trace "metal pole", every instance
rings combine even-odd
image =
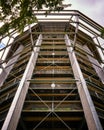
[[[67,47],[68,53],[71,63],[73,71],[75,78],[75,79],[79,78],[79,80],[81,81],[77,82],[76,83],[80,97],[82,104],[83,109],[84,111],[85,117],[88,127],[89,130],[103,130],[103,128],[102,127],[96,111],[92,100],[89,92],[84,78],[79,65],[76,57],[72,47],[71,46],[70,40],[69,41],[68,35],[65,35],[65,41],[67,46],[69,46],[71,47]]]

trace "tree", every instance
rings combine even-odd
[[[46,10],[46,15],[52,11],[58,11],[63,10],[64,6],[62,6],[63,4],[62,5],[63,0],[7,0],[3,1],[5,0],[0,0],[0,23],[4,23],[3,24],[0,28],[0,36],[1,36],[10,32],[8,31],[12,29],[15,29],[21,32],[22,30],[23,32],[24,27],[27,25],[37,21],[36,16],[34,14],[34,10],[38,10],[37,11],[44,9],[42,8],[47,8],[48,10],[47,12]]]
[[[104,37],[104,27],[101,31],[101,37]]]

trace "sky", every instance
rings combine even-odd
[[[0,43],[0,49],[4,48],[6,46],[2,43]]]
[[[71,9],[78,10],[84,14],[89,17],[96,22],[101,25],[104,26],[104,0],[64,0],[66,4],[67,3],[71,3],[72,5],[72,6],[68,8]]]

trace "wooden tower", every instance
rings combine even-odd
[[[1,67],[0,84],[0,129],[3,130],[69,130],[104,130],[104,71],[101,65],[104,63],[102,58],[104,53],[104,49],[101,45],[99,38],[102,27],[86,16],[80,12],[75,10],[69,10],[58,13],[54,12],[50,13],[47,17],[39,17],[44,15],[44,11],[41,11],[35,14],[39,22],[33,26],[30,25],[28,29],[21,35],[16,36],[13,41],[1,50],[6,53],[6,49],[10,48],[5,59],[6,60],[1,60],[0,67]],[[14,36],[13,32],[10,34]],[[4,63],[6,64],[4,68]]]

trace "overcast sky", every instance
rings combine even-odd
[[[73,9],[78,10],[83,13],[87,16],[89,17],[101,25],[104,26],[104,0],[65,0],[66,2],[64,3],[70,3],[73,5],[68,9]]]

